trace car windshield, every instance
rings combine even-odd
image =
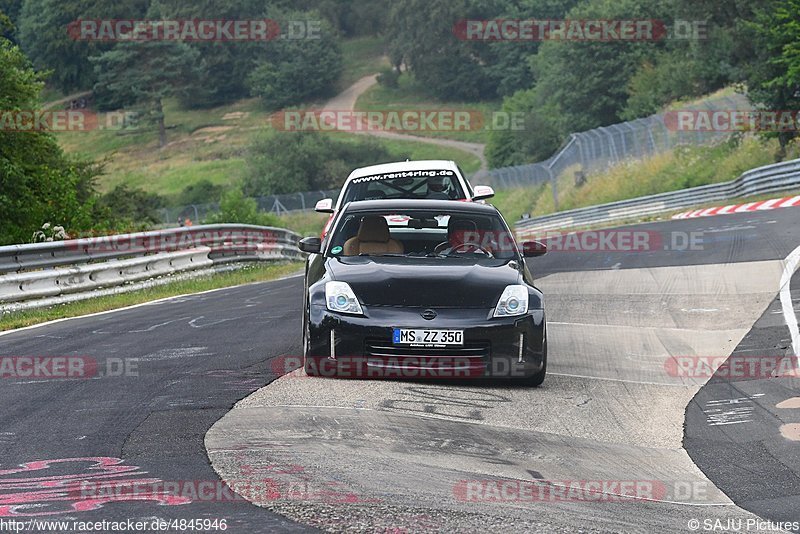
[[[434,210],[388,210],[346,213],[338,223],[332,235],[327,257],[370,256],[426,257],[454,259],[513,259],[518,257],[518,249],[511,232],[498,214]]]
[[[344,195],[342,205],[353,201],[387,199],[423,199],[458,200],[467,198],[455,172],[450,170],[419,170],[370,175],[353,179],[348,185]]]

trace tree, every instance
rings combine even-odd
[[[0,37],[4,37],[12,42],[16,43],[15,34],[18,23],[20,13],[22,6],[22,0],[0,0]]]
[[[565,125],[559,121],[559,113],[538,88],[520,91],[504,100],[502,111],[510,114],[523,113],[525,117],[522,129],[516,130],[508,129],[491,131],[486,150],[486,156],[491,166],[496,167],[519,165],[546,159],[554,153],[569,132],[565,130]]]
[[[756,48],[759,58],[750,64],[747,74],[747,80],[750,98],[754,103],[767,110],[780,111],[797,110],[800,105],[800,0],[771,1],[756,14],[755,20],[750,26],[756,37]],[[778,137],[781,147],[779,158],[783,158],[788,143],[797,136],[796,130],[769,133]]]
[[[178,95],[182,106],[192,108],[205,108],[222,105],[250,96],[246,80],[258,60],[269,56],[275,41],[258,42],[254,41],[210,41],[185,43],[200,54],[203,60],[199,68],[199,81],[191,91]],[[227,0],[223,3],[216,0],[173,0],[166,2],[153,2],[147,16],[153,19],[176,19],[181,20],[200,19],[251,20],[268,18],[269,5],[262,0]]]
[[[29,56],[37,70],[52,73],[48,81],[64,92],[90,89],[95,81],[95,73],[89,57],[110,49],[114,43],[94,42],[77,40],[67,32],[69,24],[82,19],[134,19],[143,17],[150,0],[27,0],[22,5],[18,25],[18,38],[25,53]]]
[[[407,64],[419,82],[431,95],[443,100],[475,100],[492,97],[496,94],[494,88],[479,57],[473,53],[480,45],[459,40],[453,31],[460,19],[472,18],[474,10],[470,10],[470,0],[400,0],[393,3],[389,14],[388,33],[390,53],[396,66],[402,63]],[[481,18],[480,14],[473,18]]]
[[[113,95],[119,101],[129,105],[141,104],[150,107],[151,119],[157,124],[159,135],[159,145],[162,149],[167,143],[163,99],[188,93],[196,86],[200,71],[200,54],[184,43],[159,41],[119,42],[112,50],[92,59],[97,77],[96,89]]]
[[[390,58],[397,71],[404,62],[431,95],[443,100],[467,100],[490,99],[511,94],[531,87],[535,79],[527,60],[538,51],[541,43],[537,41],[496,42],[464,40],[459,23],[468,20],[523,19],[560,19],[579,0],[400,0],[392,4],[387,27]]]
[[[95,197],[93,185],[94,177],[102,171],[99,167],[89,162],[73,161],[66,158],[51,133],[39,131],[16,131],[0,129],[0,244],[23,243],[29,241],[33,233],[45,223],[64,226],[70,234],[87,229],[93,225]],[[19,48],[0,36],[0,109],[9,114],[15,110],[36,110],[43,82]]]
[[[257,62],[247,79],[251,94],[261,97],[266,107],[273,110],[300,103],[314,97],[323,96],[331,92],[342,71],[343,61],[338,39],[329,25],[323,25],[318,39],[280,39],[273,42],[268,53],[263,60]],[[286,21],[298,17],[309,18],[310,14],[298,15],[288,15]]]

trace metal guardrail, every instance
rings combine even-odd
[[[538,231],[573,228],[643,216],[648,216],[698,205],[741,197],[773,193],[800,188],[800,158],[749,170],[736,179],[728,182],[708,185],[583,208],[564,211],[549,215],[520,220],[514,225],[519,236],[526,236]]]
[[[0,304],[83,292],[112,287],[186,271],[212,267],[219,264],[246,261],[293,260],[304,257],[296,245],[300,236],[286,229],[234,224],[219,224],[43,243],[4,246],[0,247]]]

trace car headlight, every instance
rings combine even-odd
[[[326,282],[325,289],[327,309],[334,312],[352,314],[363,314],[363,311],[352,289],[346,282]]]
[[[529,299],[528,288],[524,285],[510,285],[505,288],[502,294],[494,313],[494,317],[505,317],[522,315],[528,312]]]

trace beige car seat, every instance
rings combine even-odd
[[[384,217],[378,216],[367,216],[362,219],[357,236],[346,241],[343,248],[343,255],[348,256],[357,256],[360,254],[401,254],[405,251],[402,243],[391,238],[387,221]]]

